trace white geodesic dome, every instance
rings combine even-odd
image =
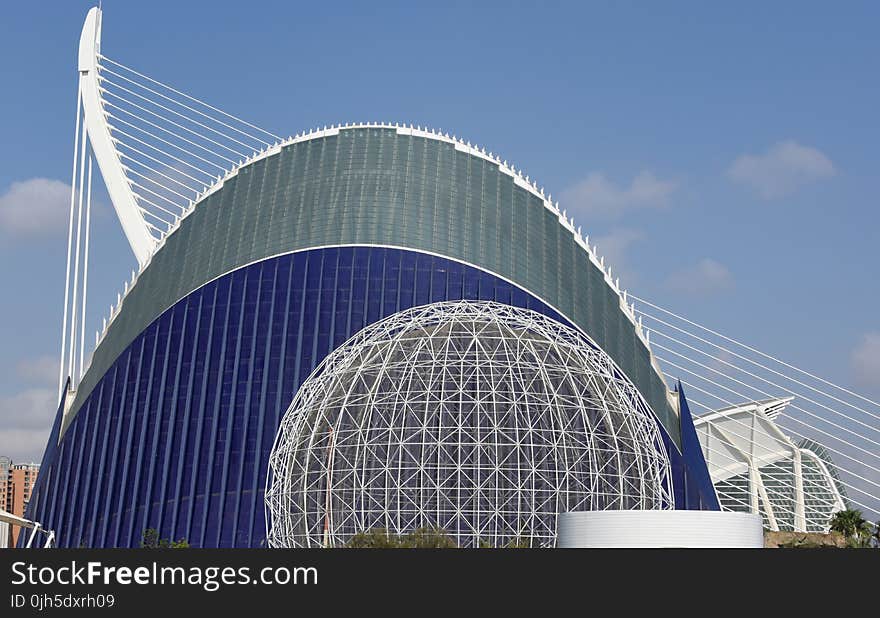
[[[381,527],[396,535],[427,527],[445,530],[460,546],[505,545],[512,541],[550,547],[555,543],[557,514],[564,511],[672,508],[670,464],[655,418],[643,398],[607,355],[577,331],[539,313],[492,302],[459,301],[437,303],[402,311],[365,328],[329,355],[300,388],[283,419],[272,451],[266,496],[270,546],[343,546],[355,533]]]

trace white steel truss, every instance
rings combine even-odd
[[[399,535],[425,526],[444,529],[462,546],[502,546],[514,540],[544,547],[555,545],[557,513],[582,510],[672,508],[670,465],[656,419],[637,390],[606,355],[580,333],[536,312],[491,302],[458,301],[436,303],[400,312],[364,329],[328,356],[298,391],[281,424],[271,458],[266,498],[271,520],[268,540],[272,546],[343,546],[355,533],[381,527]]]

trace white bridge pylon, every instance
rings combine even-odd
[[[99,70],[99,63],[102,11],[98,8],[92,8],[87,15],[80,38],[78,59],[79,85],[86,130],[94,157],[97,162],[112,202],[126,236],[139,264],[143,265],[148,261],[158,241],[151,233],[126,173],[119,154],[115,147],[102,100]]]
[[[281,138],[151,78],[101,54],[101,10],[93,7],[87,15],[80,38],[78,62],[79,84],[85,131],[114,207],[133,252],[141,268],[147,263],[158,245],[205,191],[245,160],[279,142]]]
[[[88,363],[85,357],[85,321],[88,266],[92,162],[96,161],[113,206],[141,271],[167,236],[203,196],[237,168],[260,153],[280,143],[281,138],[101,54],[102,9],[96,7],[89,10],[81,32],[78,54],[78,95],[71,196],[59,389],[60,393],[68,376],[74,391]],[[111,320],[120,307],[121,295],[110,311]]]

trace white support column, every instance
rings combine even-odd
[[[69,355],[69,366],[68,370],[71,380],[76,380],[77,354],[76,356],[78,316],[77,312],[79,287],[80,257],[82,234],[82,225],[84,196],[85,160],[87,148],[87,139],[82,139],[80,144],[78,184],[77,227],[75,240],[73,290],[72,298]]]
[[[774,531],[780,531],[775,509],[770,499],[759,470],[755,466],[755,474],[757,481],[757,493],[765,507],[764,511],[765,511],[770,529]],[[760,510],[756,511],[756,513],[760,514]]]
[[[65,362],[67,349],[68,316],[70,292],[70,275],[72,258],[73,236],[73,223],[75,215],[75,189],[77,173],[77,156],[79,149],[79,142],[81,135],[81,119],[82,115],[81,90],[78,83],[76,111],[76,123],[71,182],[71,189],[66,268],[61,351],[59,367],[59,401],[63,401],[67,395],[63,391],[65,379]]]
[[[760,481],[758,471],[751,459],[749,461],[749,487],[750,509],[752,513],[760,513],[759,491]]]
[[[792,459],[794,479],[794,529],[798,531],[806,531],[805,502],[802,469],[802,461],[800,449],[796,447],[792,449]]]
[[[750,511],[755,514],[761,514],[761,507],[763,503],[768,525],[772,531],[778,531],[779,527],[774,508],[764,485],[762,476],[755,458],[755,444],[752,439],[747,443],[748,452],[743,449],[733,435],[722,429],[720,425],[709,425],[726,444],[730,448],[736,452],[748,464]]]
[[[80,338],[79,361],[79,374],[78,381],[82,379],[85,365],[84,364],[85,335],[88,281],[89,255],[90,225],[91,196],[92,182],[92,157],[88,157],[88,162],[87,185],[85,211],[86,213],[83,270],[82,299],[80,315],[80,323],[81,327]]]

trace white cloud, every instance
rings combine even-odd
[[[707,295],[725,291],[733,288],[733,278],[727,267],[710,258],[702,258],[697,264],[674,273],[668,277],[667,284],[670,289],[686,294],[697,296],[702,295]]]
[[[764,153],[756,155],[748,154],[738,157],[727,170],[728,177],[750,187],[765,199],[780,197],[790,194],[803,185],[833,176],[836,172],[834,165],[828,157],[816,148],[802,145],[791,140],[776,143]]]
[[[70,186],[62,181],[44,178],[33,178],[26,180],[12,183],[6,192],[0,195],[0,230],[8,236],[20,237],[25,236],[48,236],[65,230],[68,224],[69,212]]]
[[[11,457],[15,461],[40,461],[55,415],[57,404],[55,390],[34,388],[22,391],[14,395],[0,398],[0,454]]]
[[[851,364],[857,381],[862,385],[869,387],[880,387],[880,333],[876,332],[871,332],[864,335],[859,343],[852,352],[851,357]]]
[[[14,461],[40,461],[57,410],[58,400],[54,386],[58,379],[58,359],[50,355],[20,361],[16,366],[16,373],[23,383],[31,386],[10,396],[0,397],[0,455],[10,456]]]
[[[606,265],[612,266],[612,275],[620,278],[622,283],[633,285],[637,279],[637,275],[629,266],[627,254],[632,245],[641,240],[645,236],[640,230],[625,228],[618,228],[604,235],[591,238],[590,243],[596,245],[598,254],[604,258]]]
[[[731,371],[730,364],[735,364],[737,360],[734,355],[726,350],[720,350],[720,349],[713,352],[713,359],[706,358],[704,363],[708,366],[724,375],[730,375]]]
[[[657,208],[666,206],[671,195],[677,187],[677,182],[659,179],[651,171],[643,171],[634,177],[628,187],[618,186],[611,181],[601,172],[592,172],[583,180],[563,192],[562,203],[567,209],[580,214],[596,216],[616,216],[628,210],[639,208]]]
[[[606,235],[595,237],[595,244],[600,255],[605,257],[606,261],[612,265],[614,265],[624,261],[625,253],[630,247],[634,243],[642,239],[644,235],[641,231],[627,228],[620,228],[612,231]]]
[[[31,384],[37,384],[50,386],[58,380],[59,374],[59,359],[55,356],[44,356],[36,358],[20,361],[16,367],[17,374],[24,380]]]

